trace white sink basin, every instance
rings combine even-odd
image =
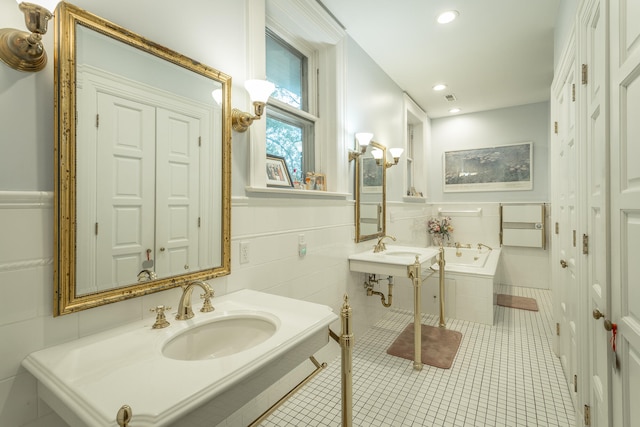
[[[384,255],[391,256],[410,256],[414,257],[416,256],[420,257],[420,253],[415,251],[389,251]]]
[[[270,318],[266,314],[261,314],[232,316],[212,321],[184,331],[168,342],[161,351],[165,357],[178,360],[202,360],[229,356],[255,347],[274,335],[277,329],[276,320]]]
[[[379,274],[400,277],[408,277],[407,267],[415,263],[417,257],[422,269],[428,268],[433,262],[439,250],[431,247],[426,248],[392,245],[388,245],[385,251],[374,253],[372,249],[349,256],[349,263],[351,271],[373,274]]]

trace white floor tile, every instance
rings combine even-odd
[[[501,292],[535,298],[540,308],[537,312],[494,306],[496,322],[493,326],[447,318],[447,328],[462,332],[463,339],[451,369],[441,369],[425,365],[422,371],[414,371],[411,361],[388,355],[386,350],[414,316],[409,311],[390,309],[385,317],[356,340],[353,355],[353,426],[450,426],[454,427],[479,426],[575,426],[575,416],[570,396],[558,358],[553,353],[551,347],[553,330],[550,291],[530,288],[502,287]],[[338,358],[262,423],[261,427],[312,426],[341,426],[340,360]],[[438,325],[437,315],[422,315],[422,324]]]

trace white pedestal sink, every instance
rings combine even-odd
[[[421,306],[420,308],[422,279],[427,277],[430,273],[429,267],[433,264],[436,257],[439,253],[439,249],[391,245],[387,245],[385,251],[375,253],[372,249],[349,256],[349,262],[350,270],[363,273],[402,277],[407,277],[411,279],[414,287],[414,355],[413,366],[415,370],[422,370],[421,353]],[[443,288],[444,278],[444,269],[439,273],[441,277],[441,289]],[[441,308],[441,326],[444,326],[443,308]]]
[[[328,343],[328,325],[338,318],[330,307],[250,290],[242,290],[212,299],[215,310],[209,313],[197,312],[191,320],[179,321],[168,315],[171,325],[164,329],[152,329],[153,317],[118,328],[32,353],[25,358],[23,365],[38,381],[38,395],[71,426],[116,426],[116,413],[122,405],[129,405],[134,413],[130,426],[177,426],[216,425]],[[196,424],[196,418],[206,423]]]
[[[393,245],[388,245],[385,251],[374,253],[372,249],[349,256],[349,266],[351,271],[373,274],[379,274],[400,277],[407,277],[407,267],[414,264],[417,255],[422,270],[428,269],[433,263],[434,259],[438,253],[438,249]]]

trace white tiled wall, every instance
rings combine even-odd
[[[181,292],[175,289],[55,318],[52,314],[53,286],[53,210],[51,193],[29,192],[0,192],[0,331],[0,426],[48,426],[65,425],[48,407],[37,399],[36,380],[21,367],[21,361],[30,352],[149,316],[148,308],[161,304],[175,305]],[[350,294],[357,324],[367,325],[369,316],[375,317],[377,307],[363,295],[355,284],[358,278],[348,270],[348,254],[358,249],[353,240],[353,201],[335,200],[254,198],[234,198],[232,212],[232,275],[209,281],[218,295],[245,288],[254,289],[329,305],[338,311],[346,291]],[[303,365],[300,370],[247,405],[244,417],[263,411],[310,370]],[[320,362],[332,360],[338,353],[338,347],[331,344],[316,356]],[[249,263],[239,264],[239,242],[249,242]],[[298,235],[303,235],[307,245],[307,255],[298,257]],[[331,328],[338,333],[340,327],[338,323]],[[198,297],[194,294],[194,304]]]
[[[53,211],[51,194],[38,192],[0,192],[0,367],[0,425],[37,427],[66,425],[46,405],[38,400],[36,380],[20,366],[22,359],[33,351],[153,315],[147,309],[160,304],[175,305],[180,291],[175,289],[56,318],[52,317],[53,281]],[[366,297],[363,286],[364,275],[348,271],[348,254],[370,248],[374,241],[354,244],[353,201],[322,199],[280,199],[252,197],[233,199],[231,255],[233,274],[210,281],[218,295],[248,288],[329,305],[337,312],[346,292],[350,297],[356,336],[380,319],[389,310],[381,306],[379,298]],[[425,204],[389,203],[388,234],[394,235],[400,244],[422,246],[428,243],[425,221],[438,207]],[[483,217],[453,217],[455,240],[496,244],[497,204],[483,205]],[[227,426],[242,425],[248,419],[262,412],[310,371],[310,366],[301,366],[298,370],[251,402],[227,421]],[[506,254],[505,279],[513,282],[531,278],[531,283],[518,283],[525,286],[535,286],[542,270],[534,266],[546,265],[546,251],[539,256],[513,251]],[[329,344],[317,357],[320,362],[333,360],[338,353],[337,345]],[[249,243],[249,263],[239,264],[239,242]],[[307,245],[307,256],[298,257],[298,239],[302,234]],[[523,270],[517,265],[529,265],[531,270]],[[338,333],[340,326],[336,323],[331,328]]]
[[[433,212],[437,214],[439,208],[451,216],[454,229],[450,242],[469,243],[473,246],[480,242],[493,247],[500,247],[500,218],[499,203],[449,203],[433,205]],[[501,252],[501,260],[499,266],[499,283],[507,285],[545,289],[550,289],[550,269],[549,265],[551,252],[550,239],[547,238],[547,249],[527,248],[503,246]],[[481,210],[479,214],[471,214],[470,212],[479,208]]]

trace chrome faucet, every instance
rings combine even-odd
[[[379,238],[377,243],[374,248],[373,252],[376,253],[382,252],[382,251],[386,250],[386,246],[384,242],[383,243],[383,239],[388,238],[393,239],[391,240],[396,241],[396,238],[392,236],[388,235],[384,235]]]
[[[493,250],[492,248],[487,245],[483,244],[484,243],[479,243],[478,242],[477,247],[479,251],[481,250],[483,246],[489,249],[489,250]]]
[[[180,299],[178,309],[176,316],[176,320],[186,320],[192,318],[194,315],[191,305],[191,295],[195,286],[199,286],[206,292],[200,296],[205,301],[200,311],[203,312],[210,312],[214,310],[210,300],[214,296],[214,292],[210,285],[203,281],[193,281],[185,286],[183,289],[183,293]]]

